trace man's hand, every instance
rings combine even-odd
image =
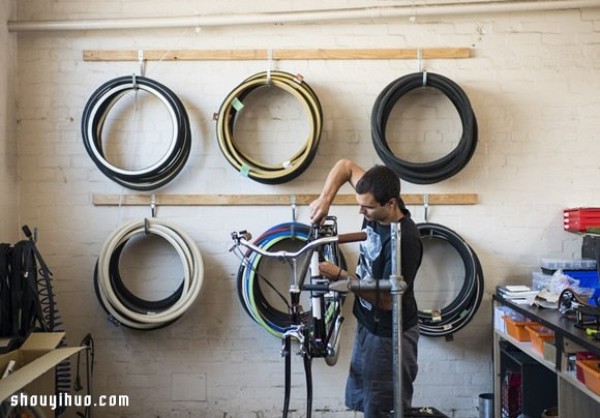
[[[340,267],[332,263],[328,262],[320,262],[319,264],[320,274],[329,280],[333,280],[344,279],[347,277],[347,273]]]
[[[321,224],[328,214],[330,206],[324,198],[320,197],[309,204],[309,213],[311,224]]]

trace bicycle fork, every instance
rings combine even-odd
[[[283,418],[288,418],[291,390],[291,359],[292,339],[298,340],[300,347],[298,354],[302,355],[305,375],[306,389],[306,418],[311,418],[312,414],[313,387],[311,366],[313,357],[324,357],[329,365],[335,364],[335,358],[341,325],[343,317],[337,316],[333,330],[329,331],[326,322],[326,313],[325,295],[328,290],[311,290],[310,296],[311,308],[311,326],[307,327],[302,321],[301,314],[299,279],[297,275],[296,260],[291,260],[293,275],[291,279],[290,293],[291,303],[291,317],[293,326],[283,334],[283,342],[282,353],[285,357],[285,380]],[[310,273],[310,283],[313,289],[326,289],[329,283],[327,279],[321,277],[319,265],[320,259],[319,251],[313,251],[308,266]],[[319,239],[319,229],[314,227],[312,239]],[[301,277],[305,277],[306,271],[306,265],[301,273]]]
[[[298,354],[302,355],[305,374],[307,398],[306,414],[306,418],[311,418],[312,408],[312,384],[311,361],[310,351],[307,343],[309,339],[308,337],[306,328],[300,321],[300,313],[298,309],[300,292],[296,292],[291,294],[293,310],[292,315],[300,325],[294,326],[283,334],[283,341],[282,354],[285,358],[285,378],[284,397],[283,418],[287,418],[289,412],[289,408],[291,391],[291,354],[292,338],[297,340],[300,345],[300,350]]]

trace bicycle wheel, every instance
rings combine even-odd
[[[277,289],[276,286],[287,286],[287,273],[284,273],[284,279],[278,282],[274,280],[270,281],[265,275],[270,269],[269,262],[260,255],[250,251],[246,252],[247,262],[241,263],[237,275],[237,286],[238,296],[245,311],[253,320],[271,334],[280,339],[293,324],[289,309],[289,296],[283,293],[282,289]],[[266,250],[273,249],[279,246],[291,246],[301,247],[307,241],[309,226],[301,223],[294,222],[276,225],[270,228],[255,240],[255,244]],[[302,314],[301,322],[305,324],[308,320],[309,311]],[[280,277],[276,273],[273,277]]]

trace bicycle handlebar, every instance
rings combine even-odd
[[[361,232],[357,232],[341,234],[337,235],[338,239],[338,243],[340,244],[352,242],[364,241],[368,238],[366,232],[360,231]]]
[[[335,292],[362,291],[380,290],[389,292],[392,288],[391,280],[378,280],[380,281],[372,280],[368,281],[348,278],[347,280],[341,280],[325,283],[309,284],[305,284],[302,286],[302,290],[322,292],[335,291]]]
[[[310,241],[298,251],[293,252],[280,250],[281,251],[267,251],[250,242],[252,235],[246,231],[241,231],[231,233],[232,238],[236,243],[236,245],[242,245],[264,256],[268,257],[286,259],[296,259],[308,251],[323,244],[332,243],[346,243],[366,240],[367,236],[366,232],[356,232],[323,237]]]

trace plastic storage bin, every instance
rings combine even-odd
[[[576,375],[577,379],[583,383],[585,383],[585,377],[582,366],[581,367],[580,361],[585,360],[600,360],[600,357],[590,352],[577,352],[575,355],[576,360],[575,365],[576,363]]]
[[[540,291],[544,289],[550,289],[551,280],[553,276],[548,274],[544,274],[543,272],[532,272],[532,282],[531,286],[532,290]]]
[[[564,229],[567,231],[576,232],[584,232],[589,228],[600,227],[600,208],[576,208],[564,209],[563,212]]]
[[[544,350],[544,341],[553,341],[555,337],[555,333],[549,329],[543,326],[539,325],[534,325],[532,326],[526,326],[526,328],[529,333],[533,349],[542,354],[543,354]]]
[[[572,270],[592,270],[596,269],[596,260],[583,258],[579,259],[562,259],[546,258],[542,258],[540,263],[540,267],[544,269],[551,270],[565,269]]]
[[[503,317],[505,322],[507,334],[514,338],[520,342],[527,342],[531,341],[530,334],[526,327],[529,326],[538,326],[539,324],[533,321],[523,320],[519,321],[519,318],[514,318],[510,315],[506,315]]]
[[[566,269],[562,271],[566,275],[578,281],[581,288],[590,288],[595,289],[600,287],[600,282],[597,270],[570,270]]]
[[[556,350],[555,341],[544,341],[543,344],[543,358],[548,361],[555,362],[556,360]]]
[[[576,360],[576,364],[581,367],[583,373],[584,381],[583,383],[592,391],[598,395],[600,395],[600,360],[596,359],[591,359],[587,360]]]

